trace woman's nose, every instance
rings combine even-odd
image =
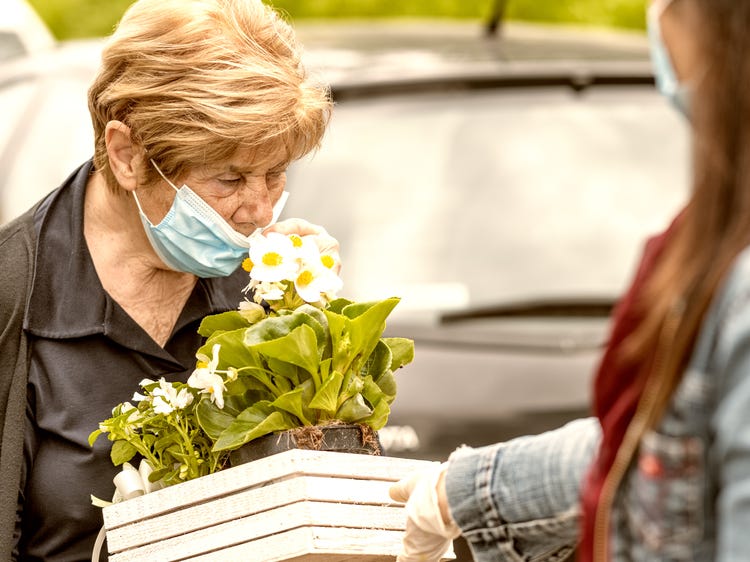
[[[262,227],[266,226],[271,222],[273,215],[273,202],[264,176],[250,177],[247,183],[239,192],[239,204],[232,218],[236,224],[244,224],[251,223],[258,227]]]

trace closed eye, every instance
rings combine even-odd
[[[236,186],[241,182],[242,182],[244,178],[240,177],[235,177],[237,178],[219,178],[219,181],[223,184],[230,186]]]

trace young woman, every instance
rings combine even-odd
[[[477,562],[504,560],[563,560],[578,546],[578,560],[608,561],[747,560],[750,555],[750,389],[750,139],[746,122],[750,117],[750,0],[653,0],[648,7],[648,24],[658,87],[691,122],[693,147],[692,194],[688,204],[664,234],[649,241],[634,282],[615,313],[610,341],[594,382],[594,418],[576,421],[558,430],[480,449],[458,449],[442,467],[398,482],[391,491],[395,500],[406,501],[409,518],[401,562],[438,560],[459,532],[468,540]]]

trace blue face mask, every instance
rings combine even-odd
[[[143,211],[135,193],[133,193],[146,234],[157,255],[171,269],[193,274],[202,278],[222,277],[232,274],[248,256],[249,238],[236,231],[209,205],[186,185],[179,189],[167,179],[152,160],[157,171],[176,192],[175,198],[169,211],[158,225],[153,225]],[[288,197],[288,192],[283,192],[281,197],[274,207],[272,223],[277,220]]]
[[[649,7],[647,11],[647,26],[651,57],[654,70],[657,89],[679,110],[685,117],[689,117],[691,92],[689,88],[678,80],[668,51],[662,37],[660,26],[660,18],[663,12],[672,0],[655,0]]]

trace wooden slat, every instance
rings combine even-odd
[[[314,527],[305,527],[241,544],[233,547],[187,559],[185,562],[365,562],[393,562],[401,550],[402,532],[381,530]],[[452,549],[443,560],[456,559]]]
[[[123,525],[205,502],[212,499],[252,488],[274,480],[289,478],[296,475],[327,476],[371,480],[396,481],[416,470],[423,469],[436,463],[429,461],[322,451],[314,451],[295,449],[222,471],[103,508],[104,523],[107,531]]]
[[[191,531],[209,527],[301,501],[310,501],[367,505],[396,506],[400,505],[389,498],[388,489],[391,483],[386,481],[374,481],[308,476],[300,476],[234,494],[141,521],[135,524],[120,526],[107,532],[109,552],[116,552],[170,538]]]
[[[269,536],[304,526],[390,530],[404,530],[406,513],[402,507],[368,506],[304,501],[292,504],[251,516],[238,519],[111,555],[110,562],[134,562],[139,561],[160,562],[172,562]]]

